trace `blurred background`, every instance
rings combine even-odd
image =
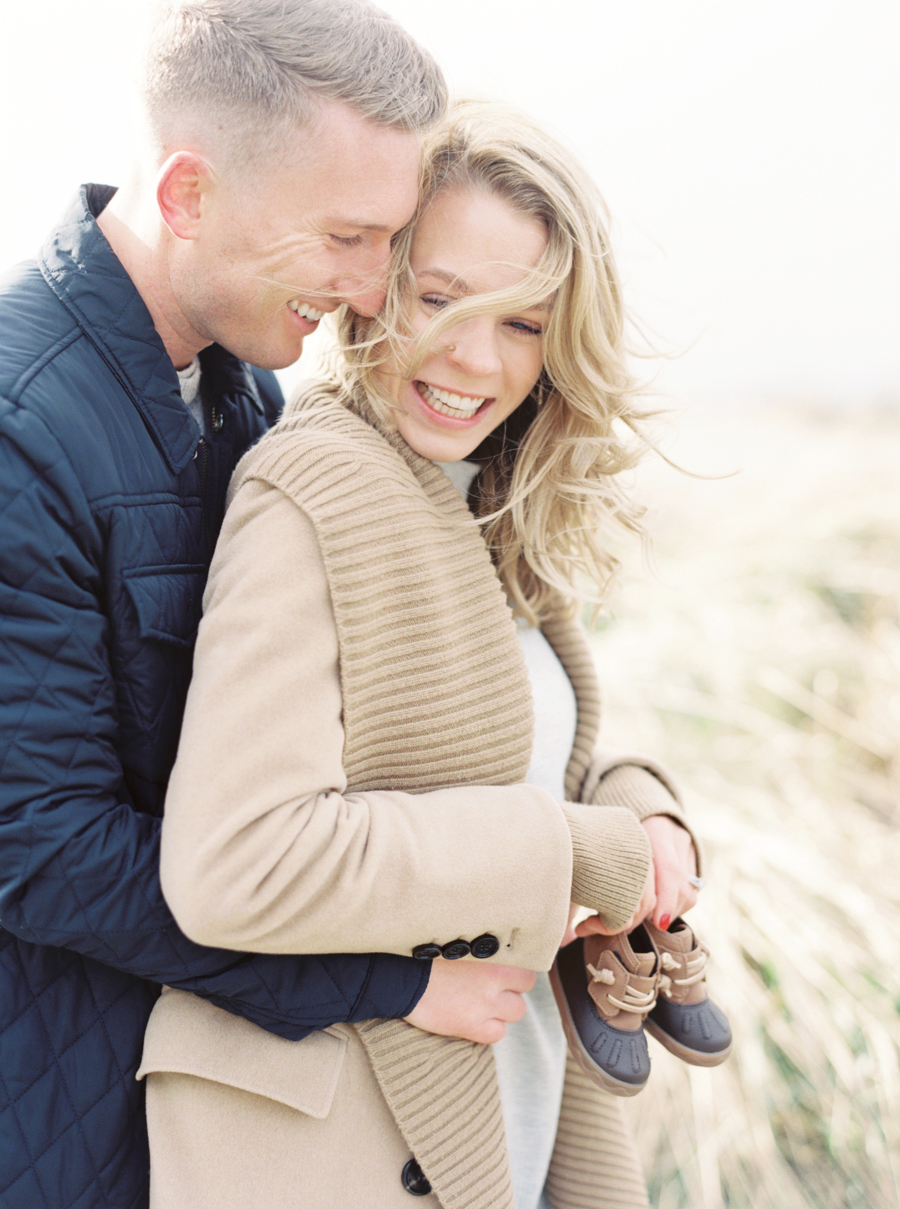
[[[606,695],[606,740],[661,756],[676,770],[707,851],[708,877],[694,923],[714,951],[710,982],[736,1027],[735,1055],[718,1071],[688,1069],[653,1044],[652,1084],[629,1108],[640,1134],[655,1206],[774,1209],[894,1209],[900,1202],[900,978],[900,771],[900,165],[900,7],[895,0],[732,0],[457,0],[452,4],[383,0],[385,6],[437,54],[455,91],[500,97],[532,112],[577,152],[600,184],[610,207],[627,302],[657,356],[636,363],[664,417],[653,427],[658,446],[681,470],[652,454],[634,476],[634,490],[645,500],[652,547],[621,549],[624,573],[593,638]],[[0,265],[31,256],[79,181],[121,182],[132,152],[132,83],[151,0],[8,2],[0,19],[0,118],[6,183],[0,203]],[[315,348],[284,379],[287,388],[314,369]]]
[[[751,401],[805,398],[843,404],[897,403],[900,393],[900,168],[900,7],[895,0],[730,0],[554,0],[457,0],[451,5],[409,0],[387,0],[386,6],[439,57],[455,90],[501,97],[537,115],[577,151],[602,187],[616,222],[617,247],[631,306],[663,350],[681,355],[663,367],[663,386],[688,400]],[[79,181],[120,182],[128,168],[132,126],[131,85],[151,0],[89,0],[81,6],[62,0],[6,0],[0,20],[0,107],[6,184],[0,204],[0,264],[31,254]]]

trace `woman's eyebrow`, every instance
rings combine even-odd
[[[434,267],[420,270],[417,276],[423,277],[428,276],[433,277],[448,284],[457,287],[462,293],[471,295],[476,293],[472,286],[461,277],[449,271]]]

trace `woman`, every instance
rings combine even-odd
[[[599,597],[613,565],[599,535],[608,524],[638,525],[613,475],[634,460],[616,431],[638,424],[623,358],[620,296],[594,188],[564,151],[528,122],[497,107],[466,103],[427,149],[424,201],[414,233],[397,250],[397,272],[381,317],[344,316],[341,381],[307,391],[239,469],[209,584],[180,751],[167,800],[162,884],[187,935],[204,943],[262,952],[391,952],[433,960],[430,986],[486,963],[546,972],[563,937],[571,901],[598,913],[578,930],[616,931],[651,913],[676,915],[694,903],[692,842],[662,771],[637,758],[592,756],[599,712],[591,662],[571,613],[579,596]],[[496,1049],[441,1035],[416,1004],[405,1019],[337,1025],[292,1045],[181,992],[165,992],[150,1023],[145,1054],[155,1206],[401,1206],[411,1192],[446,1208],[646,1204],[639,1169],[613,1100],[565,1065],[563,1036],[542,973],[524,1019]]]

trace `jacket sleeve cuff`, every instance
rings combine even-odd
[[[389,954],[374,954],[370,960],[369,974],[348,1018],[351,1023],[371,1019],[399,1019],[409,1015],[421,998],[428,984],[432,962]]]
[[[599,913],[604,923],[611,928],[621,928],[628,922],[640,901],[651,859],[649,839],[632,812],[624,808],[612,808],[599,811],[590,806],[563,802],[562,809],[571,834],[573,853],[572,901]]]

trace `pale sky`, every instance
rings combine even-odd
[[[501,97],[533,113],[575,148],[599,183],[616,220],[614,232],[629,305],[662,347],[683,353],[660,368],[661,387],[686,402],[800,398],[840,403],[900,402],[900,4],[895,0],[459,0],[381,0],[384,5],[437,54],[455,90]],[[5,0],[0,26],[0,126],[6,182],[0,207],[0,265],[31,255],[81,180],[121,181],[131,154],[130,92],[142,27],[152,0]]]

